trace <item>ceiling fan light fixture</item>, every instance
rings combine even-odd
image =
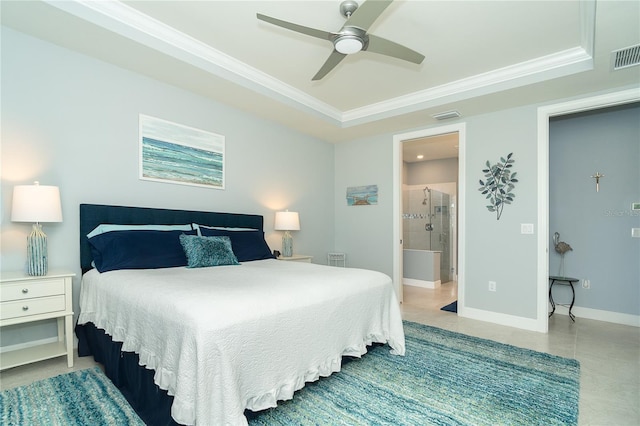
[[[340,36],[334,43],[335,50],[341,53],[346,55],[356,53],[362,50],[363,46],[364,46],[363,42],[359,37],[351,35]]]

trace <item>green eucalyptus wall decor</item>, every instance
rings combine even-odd
[[[509,153],[506,158],[501,157],[499,162],[493,165],[487,159],[483,172],[486,180],[479,179],[480,188],[478,190],[489,200],[490,204],[486,206],[489,211],[496,213],[496,219],[499,220],[505,204],[511,204],[515,197],[513,190],[517,182],[516,173],[511,170],[515,161],[512,157],[514,153]]]

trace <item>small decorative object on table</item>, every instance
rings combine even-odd
[[[561,260],[559,272],[559,276],[564,276],[564,265],[565,253],[573,250],[571,246],[565,242],[559,241],[560,235],[557,231],[554,234],[553,240],[555,251],[561,255]]]

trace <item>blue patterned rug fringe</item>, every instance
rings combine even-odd
[[[144,424],[119,391],[97,366],[90,369],[77,371],[32,383],[28,385],[6,390],[0,392],[0,424],[8,426],[45,426],[57,425],[71,426],[108,425],[119,426],[123,425],[134,426]]]
[[[475,425],[576,425],[578,420],[580,366],[577,361],[405,321],[407,355],[403,357],[390,355],[388,346],[375,346],[362,358],[345,363],[341,372],[307,385],[295,394],[292,400],[279,403],[279,407],[249,415],[249,425]]]

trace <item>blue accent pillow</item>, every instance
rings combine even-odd
[[[186,266],[188,261],[179,240],[181,234],[196,235],[196,230],[184,231],[180,230],[166,231],[149,230],[129,231],[122,230],[109,232],[97,235],[89,239],[95,267],[100,272],[123,269],[153,269]]]
[[[252,231],[248,230],[236,231],[225,230],[200,227],[200,232],[202,236],[226,236],[230,238],[233,251],[239,262],[243,262],[257,260],[274,258],[272,253],[264,238],[264,233],[259,230]]]
[[[225,236],[217,237],[204,237],[195,235],[180,235],[179,239],[187,258],[187,268],[194,268],[228,265],[238,265],[239,263],[233,252],[230,238]]]

